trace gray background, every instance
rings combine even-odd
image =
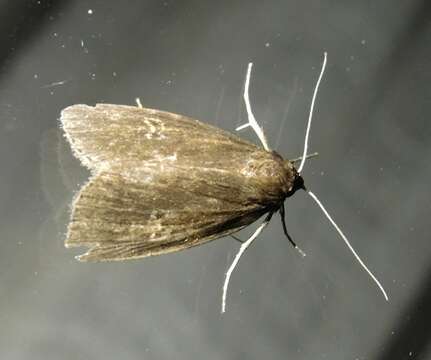
[[[1,359],[383,359],[431,359],[429,340],[431,332],[430,230],[430,77],[431,3],[425,0],[395,1],[299,1],[0,1],[0,355]],[[301,154],[309,105],[324,51],[329,53],[327,70],[319,93],[311,136],[311,149],[321,155],[305,164],[305,182],[321,199],[350,238],[354,246],[388,291],[391,301],[387,303],[310,198],[300,191],[286,203],[289,231],[309,256],[301,259],[284,237],[278,216],[243,257],[231,280],[227,314],[219,315],[223,275],[240,245],[228,237],[184,252],[126,263],[83,264],[73,260],[79,249],[65,250],[63,243],[72,197],[90,175],[73,157],[57,125],[61,109],[71,104],[105,102],[131,105],[138,95],[145,106],[186,114],[231,131],[246,118],[241,97],[247,62],[255,62],[250,94],[255,113],[271,143],[282,155],[292,158]],[[250,129],[239,135],[258,142]],[[244,239],[255,225],[241,234]]]

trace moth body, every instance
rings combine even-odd
[[[66,246],[86,246],[91,249],[78,259],[100,261],[133,259],[176,251],[198,245],[236,232],[255,221],[266,213],[278,210],[286,198],[303,186],[302,180],[292,163],[273,151],[268,151],[223,130],[185,116],[157,110],[119,105],[99,104],[94,107],[83,105],[73,105],[63,110],[61,116],[63,128],[75,155],[92,173],[90,180],[78,193],[73,203],[72,215],[66,239]]]

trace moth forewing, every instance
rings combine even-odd
[[[208,167],[228,151],[232,157],[231,164],[235,161],[236,157],[260,150],[257,146],[223,130],[185,116],[163,111],[124,105],[98,104],[93,107],[81,104],[71,106],[63,110],[61,114],[61,122],[65,132],[75,154],[81,161],[85,165],[91,169],[102,170],[109,168],[115,168],[115,172],[120,173],[137,167],[142,168],[145,162],[147,168],[159,164],[173,162],[179,157],[182,166],[191,165],[203,160]]]

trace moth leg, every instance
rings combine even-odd
[[[231,275],[233,271],[238,263],[240,258],[245,251],[251,244],[254,240],[268,224],[273,214],[273,212],[269,213],[264,222],[260,225],[249,239],[242,244],[232,263],[227,271],[223,287],[222,306],[221,313],[225,313],[227,291]]]
[[[257,122],[252,111],[250,103],[249,94],[250,74],[251,76],[252,63],[249,63],[245,82],[245,87],[243,96],[246,107],[248,118],[248,123],[242,125],[236,128],[237,131],[241,130],[250,126],[252,127],[262,144],[265,150],[270,151],[266,138],[262,129]]]
[[[286,236],[294,248],[299,251],[299,252],[302,256],[306,256],[305,252],[302,251],[296,244],[288,233],[285,221],[285,210],[284,203],[282,203],[282,205],[280,207],[280,213],[282,224],[283,230]]]
[[[230,237],[231,237],[235,240],[241,243],[244,243],[245,241],[241,239],[234,235],[230,235]]]
[[[143,108],[142,104],[139,97],[138,96],[135,100],[138,108]]]

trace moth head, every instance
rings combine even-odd
[[[296,191],[301,189],[306,191],[306,187],[305,187],[303,178],[302,177],[294,167],[293,169],[294,175],[292,188],[289,190],[286,196],[287,197],[289,197],[293,195]]]
[[[284,170],[287,176],[288,181],[287,182],[288,187],[286,190],[285,196],[288,197],[292,196],[298,189],[306,190],[304,183],[304,181],[302,177],[298,171],[295,166],[295,162],[298,160],[284,160],[283,162]]]

